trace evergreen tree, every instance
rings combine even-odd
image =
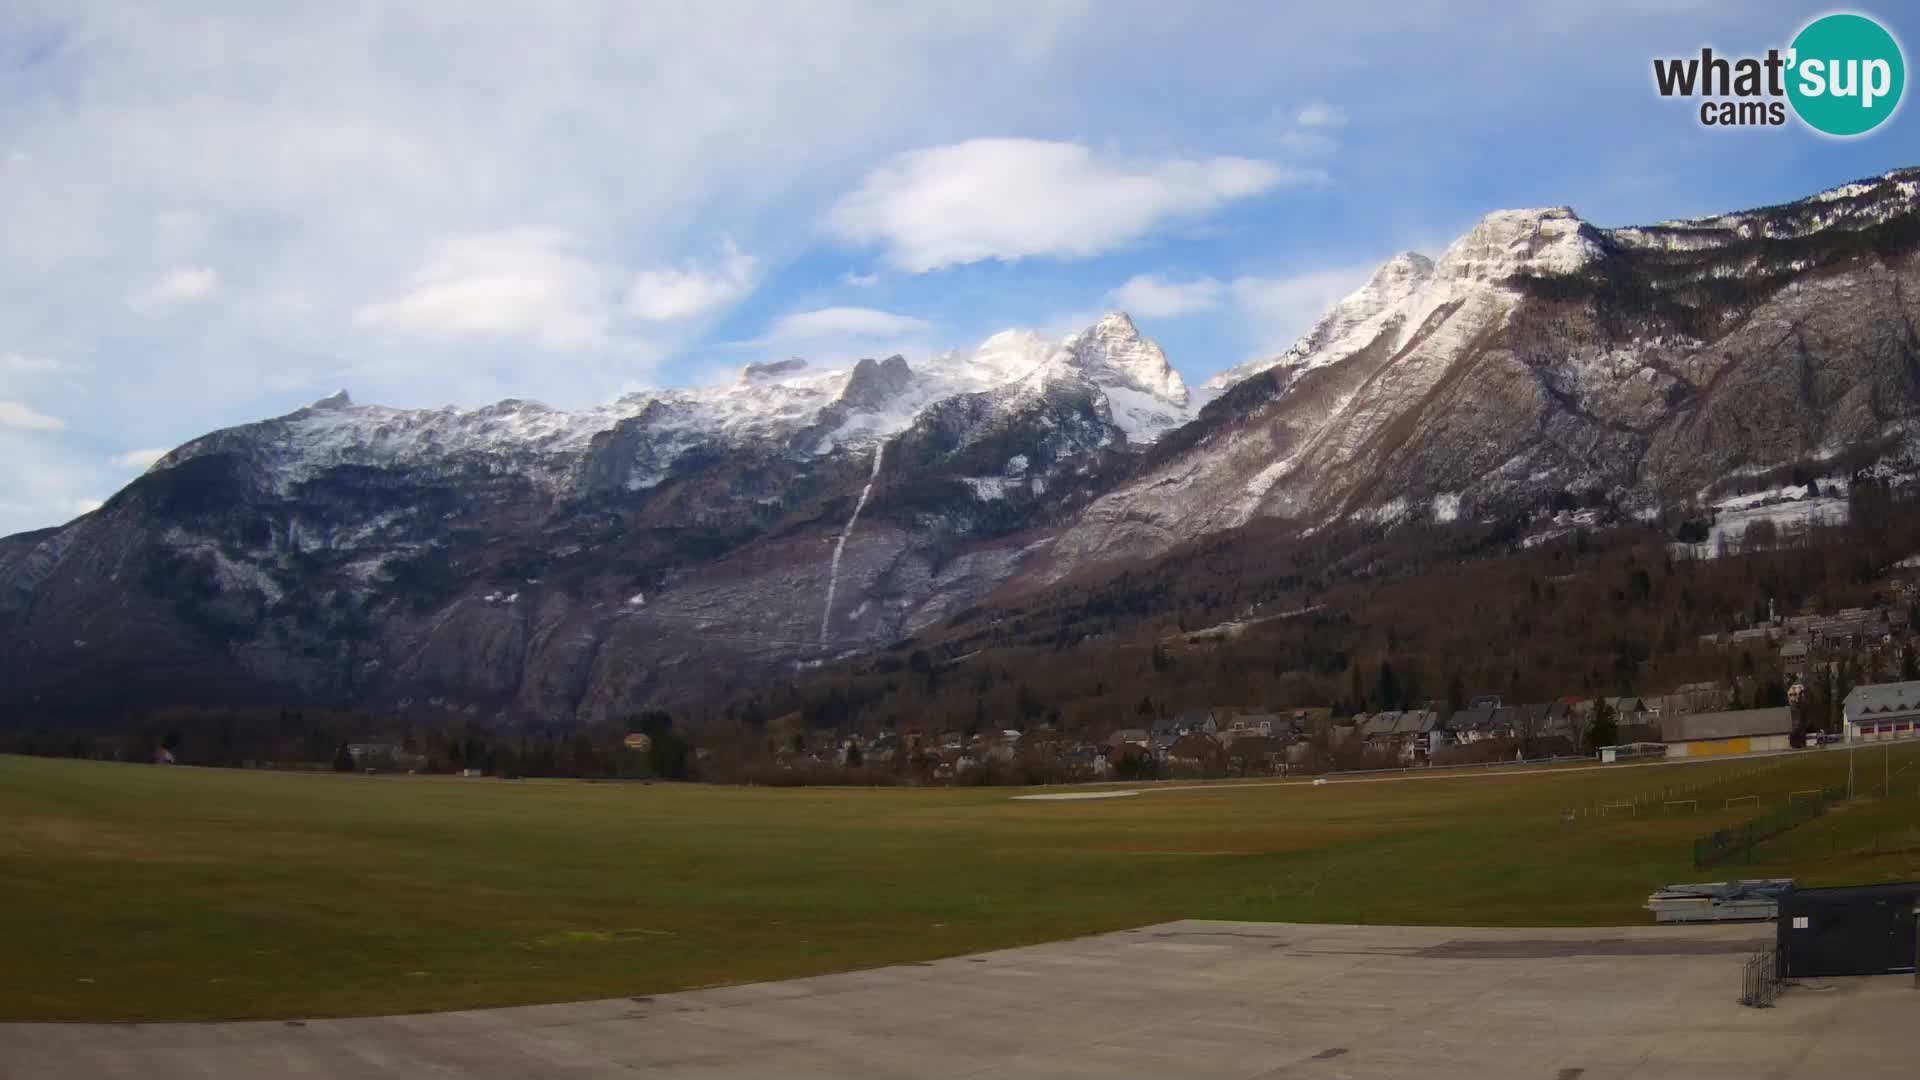
[[[1380,709],[1391,710],[1400,708],[1402,690],[1390,660],[1382,660],[1375,695]]]
[[[1591,752],[1597,752],[1600,747],[1616,745],[1618,737],[1618,726],[1614,708],[1606,699],[1600,698],[1595,701],[1594,719],[1587,733],[1587,749]]]

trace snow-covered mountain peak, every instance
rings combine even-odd
[[[1498,283],[1517,276],[1555,276],[1575,273],[1604,256],[1596,231],[1567,206],[1541,209],[1502,210],[1487,214],[1467,234],[1456,240],[1434,264],[1433,275],[1440,280]]]
[[[1163,349],[1142,334],[1127,314],[1116,312],[1105,316],[1093,326],[1068,340],[1066,346],[1074,361],[1093,381],[1107,388],[1117,387],[1151,395],[1176,406],[1185,406],[1188,401],[1188,390],[1182,377],[1169,365]]]
[[[1058,344],[1029,329],[1009,329],[993,334],[972,349],[950,352],[936,359],[933,364],[955,378],[978,383],[980,389],[1023,379],[1036,368],[1047,363],[1059,349]]]
[[[1434,260],[1418,252],[1406,251],[1395,255],[1383,262],[1370,277],[1366,284],[1342,301],[1343,306],[1366,298],[1406,294],[1430,277],[1434,269]]]
[[[975,347],[913,361],[898,355],[818,368],[799,358],[746,364],[733,383],[631,392],[606,405],[565,412],[531,400],[509,399],[475,408],[404,409],[355,404],[344,390],[282,417],[198,438],[167,455],[158,465],[169,468],[201,454],[242,446],[268,468],[268,483],[282,490],[329,467],[345,464],[456,469],[483,457],[491,469],[525,474],[546,489],[570,483],[574,462],[601,435],[624,425],[645,432],[651,450],[638,486],[658,481],[681,453],[696,445],[782,446],[805,431],[814,454],[870,445],[906,431],[927,408],[952,397],[1006,389],[1005,407],[1018,408],[1068,382],[1092,388],[1105,398],[1105,415],[1139,445],[1190,419],[1186,387],[1159,347],[1142,336],[1125,315],[1116,315],[1062,342],[1028,329],[999,332]]]
[[[884,408],[894,399],[909,392],[914,386],[915,374],[903,356],[896,354],[881,362],[865,357],[855,364],[837,401],[851,408],[878,411]]]
[[[1254,359],[1213,376],[1204,386],[1204,396],[1210,398],[1254,375],[1279,368],[1294,376],[1343,360],[1382,340],[1395,352],[1406,346],[1435,313],[1473,297],[1476,303],[1502,303],[1500,285],[1517,276],[1555,276],[1575,273],[1605,256],[1598,232],[1568,207],[1490,212],[1435,260],[1414,252],[1403,252],[1385,261],[1361,287],[1341,300],[1283,354]]]
[[[1575,273],[1606,255],[1597,241],[1597,230],[1566,206],[1544,209],[1497,209],[1483,218],[1434,262],[1434,277],[1443,281],[1501,282],[1514,277],[1555,277]]]

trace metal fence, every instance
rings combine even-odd
[[[1828,859],[1920,852],[1920,825],[1895,825],[1874,829],[1862,829],[1850,823],[1844,835],[1830,829],[1816,832],[1810,835],[1790,834],[1765,841],[1756,847],[1748,862],[1807,862]]]
[[[1781,986],[1779,978],[1775,951],[1770,949],[1752,955],[1745,962],[1740,1003],[1745,1006],[1761,1008],[1771,1007],[1779,995]]]
[[[1736,861],[1751,862],[1754,847],[1764,841],[1787,832],[1819,817],[1826,812],[1829,803],[1844,797],[1844,790],[1831,789],[1814,798],[1789,802],[1770,812],[1744,823],[1697,839],[1693,846],[1693,862],[1696,867],[1705,867]]]
[[[1561,815],[1564,820],[1572,822],[1582,819],[1600,819],[1627,816],[1695,814],[1701,811],[1701,793],[1777,770],[1790,763],[1792,751],[1773,755],[1731,771],[1715,771],[1710,777],[1690,783],[1679,783],[1643,791],[1624,801],[1611,801],[1565,807]],[[1724,759],[1704,757],[1695,759],[1668,759],[1661,767],[1725,764]],[[1723,797],[1706,798],[1706,810],[1732,808],[1720,805]],[[1755,796],[1737,796],[1725,800],[1729,805],[1735,799]]]

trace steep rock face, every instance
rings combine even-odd
[[[1177,406],[1187,403],[1187,392],[1183,379],[1169,364],[1164,352],[1158,345],[1144,337],[1126,313],[1110,313],[1088,329],[1070,339],[1065,346],[1079,369],[1091,380],[1107,388],[1122,387],[1153,395]]]
[[[1911,435],[1920,389],[1916,365],[1916,173],[1907,170],[1782,207],[1637,229],[1597,230],[1565,208],[1491,213],[1432,263],[1408,254],[1391,260],[1280,358],[1239,368],[1241,379],[1149,455],[1140,476],[1094,502],[1053,544],[1047,577],[1060,577],[1094,561],[1152,556],[1180,542],[1264,516],[1315,528],[1342,517],[1480,516],[1527,507],[1567,488],[1602,490],[1641,506],[1685,500],[1738,472],[1831,457],[1850,447],[1899,444]]]
[[[913,373],[903,356],[895,355],[880,363],[868,358],[857,361],[837,402],[850,409],[877,412],[910,389],[913,383]]]

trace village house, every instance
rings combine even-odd
[[[974,751],[977,757],[1001,764],[1009,764],[1016,758],[1019,748],[1017,740],[1009,740],[1002,738],[990,738],[980,747]]]
[[[1656,718],[1663,720],[1668,717],[1698,712],[1707,712],[1725,709],[1727,702],[1727,693],[1720,683],[1708,681],[1684,684],[1665,694],[1644,700],[1647,711]]]
[[[1806,676],[1809,666],[1810,650],[1807,640],[1803,637],[1794,637],[1782,644],[1779,653],[1779,659],[1784,673],[1794,676]]]
[[[1421,764],[1430,761],[1432,752],[1446,744],[1447,733],[1441,724],[1439,713],[1432,709],[1417,709],[1402,713],[1395,730],[1396,749],[1403,764]]]
[[[878,736],[871,743],[863,749],[863,761],[869,765],[884,765],[893,762],[900,752],[900,737],[890,733]]]
[[[1210,734],[1196,732],[1182,735],[1167,749],[1166,760],[1170,766],[1187,770],[1210,772],[1224,764],[1224,752],[1221,743]]]
[[[1640,723],[1647,710],[1643,698],[1629,695],[1602,698],[1616,722],[1621,724]]]
[[[1498,720],[1502,710],[1498,698],[1486,699],[1476,699],[1476,703],[1454,712],[1447,722],[1446,727],[1456,742],[1468,744],[1501,737]]]
[[[1364,741],[1370,753],[1393,755],[1407,765],[1429,760],[1433,749],[1447,744],[1448,736],[1439,713],[1431,708],[1400,711],[1385,711],[1369,715],[1356,728],[1356,736]]]
[[[1293,728],[1292,721],[1283,719],[1276,714],[1261,712],[1253,712],[1239,715],[1232,720],[1225,734],[1236,735],[1249,732],[1259,735],[1276,735],[1285,732],[1290,733]]]
[[[943,747],[933,753],[933,776],[937,779],[949,779],[978,767],[981,763],[979,758],[971,752],[953,747]]]
[[[1909,681],[1855,687],[1844,700],[1842,705],[1844,740],[1849,743],[1884,741],[1898,739],[1920,738],[1920,682]]]
[[[1113,771],[1129,765],[1138,768],[1147,764],[1158,762],[1160,759],[1147,743],[1110,742],[1101,749],[1102,755],[1108,763],[1108,771]]]
[[[1482,703],[1455,714],[1455,719],[1446,725],[1454,743],[1468,743],[1492,740],[1513,740],[1528,726],[1528,706],[1500,704],[1496,697],[1491,708]],[[1532,706],[1544,711],[1548,706]]]
[[[1103,779],[1111,774],[1111,758],[1096,747],[1088,744],[1074,748],[1068,762],[1079,774],[1083,769],[1095,779]]]
[[[1634,696],[1606,698],[1615,726],[1613,743],[1620,744],[1659,742],[1661,735],[1658,719],[1646,705],[1645,699]]]
[[[1225,749],[1229,775],[1272,775],[1286,770],[1288,743],[1272,735],[1248,734],[1233,740]]]
[[[1564,700],[1523,706],[1513,715],[1515,739],[1520,743],[1520,751],[1529,757],[1575,753],[1575,719],[1570,701]]]
[[[1386,710],[1365,716],[1365,723],[1356,726],[1356,735],[1363,741],[1370,752],[1383,753],[1398,750],[1398,740],[1395,733],[1403,713],[1396,710]]]
[[[1176,735],[1200,734],[1211,735],[1218,733],[1219,729],[1215,710],[1202,708],[1183,711],[1176,719]]]

